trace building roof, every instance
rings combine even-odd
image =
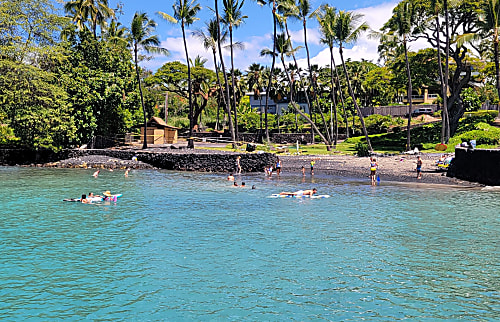
[[[148,121],[147,125],[150,126],[152,126],[160,128],[179,129],[181,129],[180,128],[169,125],[161,118],[157,117],[153,117]]]

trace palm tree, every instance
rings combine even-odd
[[[306,121],[310,123],[313,130],[321,137],[323,142],[328,146],[329,142],[327,140],[319,130],[311,119],[303,112],[299,109],[294,101],[293,88],[293,80],[291,77],[285,62],[285,56],[290,57],[293,52],[297,51],[300,47],[293,49],[289,40],[284,33],[279,33],[275,41],[277,54],[279,54],[285,74],[290,85],[290,93],[289,95],[290,103],[299,114],[306,119]],[[274,54],[271,50],[267,49],[263,49],[261,52],[261,56],[267,55],[269,56]]]
[[[320,25],[320,30],[323,35],[321,42],[329,47],[330,55],[330,70],[331,88],[332,102],[335,107],[333,110],[334,112],[334,125],[335,129],[332,131],[332,135],[334,138],[334,148],[337,144],[338,132],[338,122],[336,104],[334,76],[333,73],[336,68],[334,59],[333,50],[334,41],[333,34],[333,27],[335,23],[336,15],[336,8],[328,5],[323,5],[321,8],[321,12],[316,16]]]
[[[194,67],[200,67],[204,68],[205,63],[209,60],[205,58],[198,55],[196,55],[194,62],[190,57],[190,64]]]
[[[226,97],[224,94],[222,85],[220,79],[219,75],[219,71],[217,61],[217,55],[219,26],[216,19],[211,19],[206,25],[206,33],[202,30],[197,30],[192,33],[197,38],[201,40],[205,49],[212,49],[213,58],[219,91],[220,98],[226,107]],[[234,131],[232,122],[232,118],[230,116],[229,120],[230,130],[232,134]],[[217,114],[216,129],[218,129],[219,121],[219,104],[217,110]],[[222,35],[221,40],[224,43],[226,40],[227,34],[225,31]]]
[[[128,39],[129,35],[128,31],[126,27],[122,25],[114,19],[112,19],[111,23],[104,28],[103,33],[103,39],[107,40],[110,43],[117,45],[122,45],[126,46],[128,43]]]
[[[84,30],[86,21],[90,21],[91,25],[91,30],[95,38],[97,38],[97,26],[103,26],[108,18],[114,17],[114,10],[110,8],[109,9],[108,0],[74,0],[65,3],[64,7],[65,11],[73,15],[72,19],[76,24],[79,30]]]
[[[407,72],[408,84],[407,90],[408,104],[407,142],[406,147],[408,152],[411,148],[411,124],[412,102],[412,87],[411,72],[408,57],[408,50],[407,45],[409,36],[412,32],[413,16],[413,9],[412,4],[408,1],[400,2],[394,9],[392,18],[383,27],[384,30],[388,30],[389,34],[385,36],[388,38],[392,36],[398,40],[402,44],[405,56],[406,70]]]
[[[248,68],[247,72],[247,76],[248,80],[247,79],[249,89],[253,91],[254,95],[254,99],[259,99],[260,104],[259,108],[260,120],[260,129],[262,129],[262,98],[261,91],[263,87],[263,75],[264,67],[256,63],[252,63]]]
[[[315,98],[316,106],[320,112],[323,122],[328,140],[327,149],[330,150],[332,141],[325,119],[324,114],[322,110],[319,105],[318,96],[319,96],[317,88],[316,83],[313,79],[313,72],[311,67],[310,56],[309,48],[307,40],[307,19],[316,16],[318,12],[318,9],[312,11],[311,3],[307,0],[298,0],[297,5],[298,10],[295,18],[299,19],[302,22],[304,39],[304,43],[306,51],[308,67],[309,77],[311,85],[315,94]],[[310,112],[312,116],[313,111],[311,108]],[[312,103],[310,107],[312,108]]]
[[[278,3],[277,9],[280,15],[276,15],[280,22],[280,26],[285,29],[291,47],[293,48],[292,38],[288,26],[288,17],[293,17],[295,18],[299,15],[298,8],[295,4],[294,0],[283,0]],[[299,84],[303,84],[302,78],[296,57],[295,52],[296,51],[292,51],[292,56],[295,65],[294,69],[298,72],[296,74],[298,77]],[[312,108],[311,103],[309,98],[309,94],[307,90],[303,90],[310,116],[312,117]],[[296,79],[292,77],[292,80]]]
[[[249,18],[245,15],[242,15],[241,9],[245,1],[243,0],[239,4],[237,0],[223,0],[224,14],[222,18],[222,22],[228,27],[229,33],[230,44],[231,60],[231,68],[232,90],[233,100],[232,100],[234,116],[235,137],[238,138],[238,127],[236,105],[236,101],[234,65],[233,38],[233,29],[239,27],[243,23],[244,19]]]
[[[222,43],[221,30],[220,25],[221,27],[221,22],[219,13],[218,8],[218,1],[214,0],[215,2],[215,10],[217,25],[217,44],[218,50],[222,71],[224,77],[225,91],[225,98],[226,110],[228,114],[230,132],[232,141],[232,146],[235,150],[237,147],[236,142],[236,138],[234,128],[232,123],[230,97],[229,91],[228,80],[225,66],[222,51]]]
[[[194,1],[197,0],[191,0],[189,3],[188,0],[177,0],[177,2],[173,4],[174,15],[171,16],[163,12],[157,12],[160,16],[169,22],[176,23],[180,23],[182,32],[186,59],[186,63],[188,68],[188,88],[189,110],[189,116],[190,124],[189,135],[192,136],[193,134],[194,121],[193,116],[192,91],[191,74],[191,68],[190,64],[187,44],[186,39],[185,28],[193,23],[197,20],[196,15],[202,7]],[[189,148],[194,148],[194,146],[189,146]]]
[[[155,30],[157,24],[153,20],[149,19],[146,13],[142,13],[136,12],[132,21],[130,32],[130,45],[132,46],[134,53],[134,58],[137,81],[139,86],[140,95],[144,118],[144,130],[143,149],[147,149],[147,116],[145,108],[138,63],[138,53],[140,49],[144,50],[151,53],[161,53],[167,55],[169,54],[166,49],[159,47],[160,43],[158,36],[152,34]]]
[[[274,72],[276,55],[276,46],[277,24],[277,15],[276,13],[277,9],[277,5],[276,0],[272,0],[272,6],[273,28],[273,49],[272,62],[268,77],[268,84],[266,88],[265,112],[265,129],[266,141],[270,141],[269,133],[268,128],[268,110],[269,94],[271,90],[271,86]]]
[[[438,32],[435,32],[437,53],[439,70],[440,81],[441,85],[441,95],[443,100],[442,121],[441,140],[441,144],[447,143],[449,139],[450,133],[448,110],[447,106],[448,96],[448,88],[449,66],[448,62],[449,56],[449,44],[448,23],[446,18],[445,25],[446,30],[445,35],[446,35],[445,44],[446,59],[445,72],[443,72],[442,66],[441,51],[440,28],[440,17],[439,15],[442,9],[441,5],[440,0],[430,0],[431,8],[434,8],[434,13],[435,27]],[[447,8],[447,2],[442,6],[446,5]]]
[[[335,21],[334,36],[334,40],[338,45],[344,72],[345,74],[349,92],[361,122],[363,132],[366,139],[369,151],[373,151],[366,128],[363,116],[357,102],[351,86],[343,54],[343,49],[345,44],[355,43],[362,31],[366,31],[369,27],[365,22],[359,23],[363,15],[352,13],[354,12],[339,11]]]

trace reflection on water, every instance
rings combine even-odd
[[[425,320],[500,320],[499,221],[497,192],[436,187],[428,188],[384,184],[373,188],[367,180],[346,180],[318,175],[314,178],[286,174],[268,181],[263,175],[243,175],[235,179],[257,189],[231,187],[223,175],[158,171],[133,171],[126,179],[121,172],[104,172],[96,179],[91,176],[93,170],[41,169],[0,167],[0,245],[0,318],[15,320],[91,319],[170,320],[356,320],[365,319],[386,321],[396,319]],[[98,193],[107,190],[125,194],[117,203],[86,205],[60,201],[92,191]],[[322,194],[333,195],[328,199],[267,198],[273,193],[314,187]]]

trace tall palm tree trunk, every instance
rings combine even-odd
[[[236,97],[234,69],[234,61],[233,44],[233,40],[232,27],[230,24],[229,29],[230,40],[231,70],[232,94],[233,95],[232,106],[232,107],[234,115],[234,127],[236,140],[239,140],[238,127],[237,115],[236,102]]]
[[[300,73],[297,60],[294,51],[292,51],[292,55],[299,80],[300,84],[302,84],[302,77],[300,74]],[[312,119],[312,108],[311,104],[307,90],[305,91],[304,91],[306,102],[307,105],[309,110],[309,113]],[[290,45],[293,49],[291,38],[292,39],[288,28],[287,21],[285,21],[285,28],[287,35],[287,36],[290,41]]]
[[[497,92],[500,99],[500,72],[499,53],[499,45],[498,32],[499,31],[495,30],[494,49],[494,58],[496,73],[496,82]]]
[[[273,50],[271,70],[270,71],[268,85],[266,89],[265,112],[265,129],[266,141],[269,142],[270,140],[268,126],[268,105],[270,88],[271,88],[273,74],[275,66],[276,54],[276,36],[277,32],[276,11],[276,2],[277,1],[273,0],[273,7],[272,11],[273,17]]]
[[[188,91],[189,113],[189,119],[190,125],[189,132],[189,136],[192,137],[193,133],[194,121],[193,116],[192,95],[191,75],[191,71],[189,57],[185,33],[184,23],[182,23],[181,26],[183,36],[183,40],[185,52],[186,60],[188,71]],[[188,148],[193,148],[193,146],[188,146]],[[188,141],[191,142],[193,141]]]
[[[329,47],[330,51],[330,55],[331,59],[330,68],[331,84],[331,88],[332,102],[334,106],[333,108],[334,114],[334,128],[332,132],[332,134],[334,138],[334,147],[335,149],[338,142],[338,125],[337,106],[336,97],[334,87],[335,89],[334,78],[334,66],[333,47],[331,46]]]
[[[329,143],[327,140],[321,132],[310,118],[303,112],[298,108],[293,99],[293,95],[289,95],[291,96],[291,103],[295,110],[297,112],[308,122],[311,124],[312,130],[313,136],[315,131],[320,137],[327,147]],[[285,63],[283,55],[281,55],[281,58],[282,64],[284,68],[285,73],[290,84],[292,84],[292,80],[289,73]]]
[[[445,32],[446,36],[445,65],[445,95],[443,96],[443,100],[447,104],[443,103],[443,113],[445,116],[445,120],[444,120],[446,128],[445,129],[445,134],[444,143],[448,143],[450,136],[450,125],[449,118],[450,120],[449,114],[447,94],[449,85],[449,58],[450,44],[449,29],[448,8],[448,4],[447,0],[444,0],[443,3],[445,15]]]
[[[147,118],[146,111],[144,103],[143,93],[141,83],[139,71],[138,60],[138,48],[137,44],[138,43],[134,44],[134,51],[135,63],[136,75],[138,83],[141,101],[142,111],[143,109],[144,123],[143,146],[143,150],[148,148],[147,143]]]
[[[337,67],[334,60],[332,60],[335,70],[338,88],[339,88],[339,94],[343,111],[345,124],[346,124],[346,138],[348,138],[350,137],[348,120],[347,115],[343,93],[340,82],[340,79]],[[333,47],[332,50],[333,52]]]
[[[442,67],[441,50],[440,29],[439,16],[437,12],[436,15],[435,20],[437,32],[436,31],[437,53],[440,81],[441,85],[441,94],[443,101],[442,119],[441,140],[441,144],[443,144],[447,141],[445,139],[447,126],[449,128],[448,119],[448,111],[446,107],[447,105],[447,89],[445,84],[443,68]]]
[[[358,105],[353,91],[350,82],[349,77],[346,66],[343,56],[343,50],[342,43],[339,48],[340,55],[343,68],[345,74],[349,92],[353,100],[353,102],[359,117],[360,117],[360,121],[362,126],[362,129],[366,139],[369,151],[373,153],[373,150],[371,144],[366,128],[364,120],[364,118]]]
[[[320,111],[320,115],[321,115],[325,130],[326,135],[328,142],[326,145],[327,146],[327,150],[330,151],[331,149],[332,140],[328,128],[323,111],[319,105],[318,95],[319,95],[317,88],[316,83],[313,78],[311,65],[310,60],[310,55],[307,40],[307,35],[306,20],[304,16],[303,22],[304,44],[305,44],[309,74],[310,81],[314,91],[315,95],[315,101],[317,109]]]
[[[408,113],[407,134],[407,138],[406,151],[409,151],[411,148],[411,124],[412,102],[412,86],[411,75],[408,57],[407,46],[406,35],[404,36],[403,45],[405,53],[405,58],[406,68],[408,80],[408,91],[407,91],[409,107],[408,108]]]
[[[216,48],[213,48],[213,55],[215,70],[217,79],[217,83],[219,87],[219,91],[220,99],[217,108],[216,131],[218,128],[220,120],[219,109],[220,111],[220,105],[222,102],[225,106],[225,102],[226,100],[223,92],[222,85],[220,79],[218,66],[217,65]]]
[[[236,139],[233,125],[232,121],[230,105],[230,100],[228,82],[227,75],[225,71],[224,59],[223,58],[221,44],[220,22],[220,18],[218,10],[218,2],[219,1],[215,0],[215,9],[216,13],[217,25],[218,46],[219,56],[224,77],[225,85],[226,99],[225,101],[226,111],[228,114],[229,131],[230,131],[232,143],[233,148],[236,149]]]

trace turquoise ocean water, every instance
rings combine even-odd
[[[260,174],[246,175],[236,180],[246,182],[248,188],[234,188],[219,174],[168,172],[160,170],[132,171],[128,178],[124,178],[123,171],[102,171],[98,179],[91,177],[93,170],[0,167],[0,319],[18,321],[92,320],[172,321],[227,320],[233,321],[328,320],[334,321],[392,320],[442,321],[446,320],[495,321],[500,320],[500,193],[489,191],[418,187],[384,183],[372,188],[367,180],[351,180],[318,175],[313,179],[285,173],[279,178],[266,179]],[[87,205],[61,201],[88,192],[101,193],[106,190],[123,194],[116,204]],[[286,190],[306,189],[317,187],[320,194],[331,194],[329,199],[267,198],[271,194]]]

